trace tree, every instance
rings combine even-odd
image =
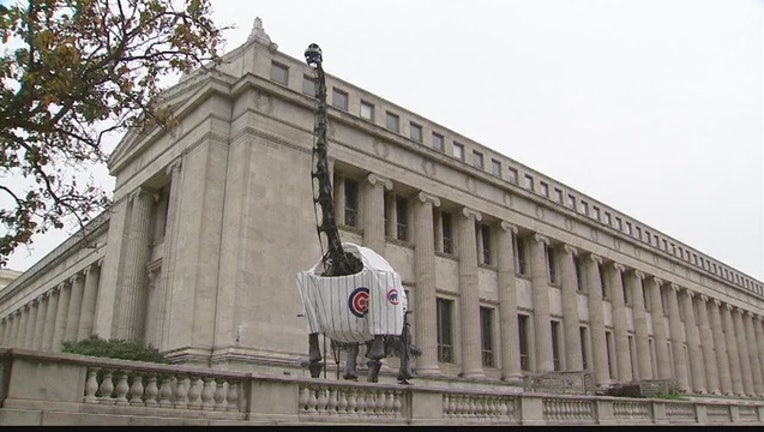
[[[168,108],[161,106],[158,97],[163,79],[219,62],[217,48],[222,42],[222,30],[210,20],[211,8],[209,0],[19,0],[15,5],[0,6],[0,148],[0,266],[7,264],[8,256],[20,245],[31,243],[34,235],[54,228],[61,229],[68,218],[76,219],[84,234],[85,224],[110,205],[109,194],[86,175],[96,166],[105,166],[108,156],[104,138],[129,128],[171,127],[174,121]]]

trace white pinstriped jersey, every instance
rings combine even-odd
[[[403,320],[407,305],[407,298],[401,284],[400,277],[384,259],[371,249],[349,243],[343,243],[343,248],[359,257],[363,264],[363,269],[358,273],[346,276],[328,277],[319,276],[315,272],[321,263],[316,264],[312,269],[298,273],[297,281],[310,333],[322,333],[334,340],[342,342],[364,342],[372,339],[372,335],[401,335],[403,328]]]

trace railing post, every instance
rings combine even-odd
[[[293,422],[298,419],[299,407],[299,394],[300,386],[299,382],[284,382],[256,379],[251,379],[249,391],[249,412],[246,413],[249,420],[284,420]]]
[[[696,417],[696,423],[700,425],[704,425],[708,424],[707,414],[707,410],[706,406],[698,402],[694,403]]]
[[[411,421],[411,425],[433,425],[442,424],[444,420],[444,413],[443,394],[440,392],[409,391],[410,411]]]
[[[605,425],[610,425],[617,424],[614,414],[614,401],[610,399],[598,399],[594,401],[596,406],[595,416],[595,420],[598,424]]]
[[[740,423],[740,416],[739,407],[736,405],[731,405],[730,408],[730,417],[731,421],[733,424]]]
[[[668,424],[668,421],[666,413],[666,407],[665,403],[657,400],[652,400],[652,408],[653,424]]]
[[[543,399],[539,397],[531,397],[524,395],[520,395],[520,419],[522,425],[546,425],[543,413]]]

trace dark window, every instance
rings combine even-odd
[[[432,137],[432,147],[437,150],[442,152],[443,150],[444,152],[444,138],[443,136],[433,132]]]
[[[593,207],[593,218],[599,221],[600,219],[600,210],[598,207],[594,206]]]
[[[374,120],[374,105],[371,104],[364,101],[361,101],[360,108],[360,117],[367,120],[372,121]]]
[[[532,176],[527,174],[524,176],[525,182],[525,187],[530,190],[533,191],[534,189],[534,180]]]
[[[529,338],[529,317],[526,315],[518,315],[518,337],[520,362],[521,370],[526,371],[530,371],[530,361]]]
[[[518,274],[527,276],[529,274],[528,270],[527,253],[526,245],[527,245],[526,239],[522,237],[515,237],[516,246],[517,268],[517,272]]]
[[[621,271],[620,274],[623,292],[624,303],[627,305],[631,304],[631,298],[630,291],[628,288],[626,281],[626,275],[624,271]]]
[[[344,182],[345,206],[345,224],[349,226],[357,227],[358,221],[358,183],[354,180],[346,178]]]
[[[341,90],[335,88],[333,91],[333,106],[339,109],[346,111],[348,110],[348,94]]]
[[[598,264],[599,271],[600,277],[600,281],[602,296],[603,300],[607,300],[609,297],[609,290],[606,281],[605,269],[603,264]]]
[[[575,254],[573,258],[574,264],[574,269],[576,278],[577,290],[581,292],[585,292],[585,285],[583,281],[583,268],[580,257]]]
[[[272,81],[276,82],[283,85],[288,85],[288,68],[284,65],[272,61],[271,68],[271,73],[270,77]]]
[[[399,119],[398,115],[388,112],[386,112],[386,128],[396,132],[400,131],[399,126]]]
[[[317,88],[315,78],[308,76],[303,76],[302,88],[302,92],[315,98]]]
[[[453,244],[452,223],[451,214],[446,212],[441,212],[442,217],[441,220],[442,230],[443,248],[443,252],[447,254],[453,254]]]
[[[558,284],[557,277],[557,273],[555,255],[553,248],[545,245],[547,260],[548,276],[550,284]]]
[[[492,265],[491,252],[491,237],[490,226],[486,225],[480,225],[479,233],[481,242],[482,250],[480,251],[481,255],[481,260],[482,264],[488,265]]]
[[[587,350],[588,345],[587,328],[582,326],[579,328],[580,338],[581,353],[582,359],[582,364],[583,370],[589,370],[588,348]]]
[[[568,207],[569,207],[574,210],[576,210],[576,199],[574,195],[570,194],[568,196]]]
[[[436,305],[438,361],[444,363],[454,363],[453,346],[452,323],[452,309],[453,301],[440,298],[436,298]]]
[[[610,380],[615,378],[615,374],[613,366],[613,336],[611,331],[605,331],[606,339],[606,345],[608,368],[608,372]]]
[[[477,151],[473,151],[474,160],[473,163],[475,167],[482,170],[484,167],[484,163],[483,154]]]
[[[481,334],[482,338],[481,344],[482,348],[482,365],[486,367],[494,367],[495,365],[494,361],[493,342],[493,309],[484,307],[480,307]]]
[[[552,345],[553,367],[555,371],[560,371],[562,368],[560,354],[561,356],[560,339],[561,335],[560,330],[560,321],[551,321],[551,331]]]
[[[411,124],[410,122],[410,138],[414,141],[419,142],[421,143],[423,138],[422,137],[422,128],[421,126],[417,124],[412,122]]]
[[[396,211],[397,229],[396,231],[397,235],[397,239],[407,241],[408,239],[408,202],[405,198],[401,197],[396,197]]]
[[[464,147],[461,143],[454,142],[453,145],[453,156],[460,160],[464,160]]]
[[[514,168],[508,168],[508,181],[512,183],[517,184],[517,170]]]
[[[580,212],[585,215],[588,215],[588,203],[585,201],[580,201]]]
[[[555,188],[554,190],[555,196],[554,198],[557,203],[562,204],[563,204],[563,195],[562,190]]]
[[[502,166],[500,161],[493,159],[492,160],[492,174],[498,177],[501,177]]]
[[[548,197],[548,193],[549,189],[548,184],[542,181],[540,182],[539,183],[539,193],[543,196]]]

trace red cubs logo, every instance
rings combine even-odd
[[[399,294],[397,290],[393,288],[391,288],[387,293],[387,299],[391,305],[398,305],[399,303]]]
[[[348,306],[351,313],[359,318],[363,318],[368,310],[369,289],[364,287],[359,287],[354,290],[350,295],[348,301]]]

